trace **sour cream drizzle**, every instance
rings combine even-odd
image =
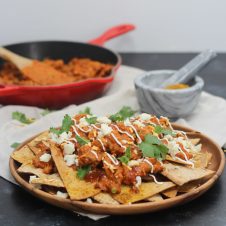
[[[98,157],[97,153],[93,150],[91,150],[91,152],[96,158],[98,161]]]
[[[108,153],[106,153],[109,159],[116,165],[120,164],[119,163],[117,159],[113,156]]]
[[[76,126],[72,126],[72,128],[74,132],[77,136],[80,136],[75,127]]]
[[[151,176],[156,184],[163,184],[163,182],[161,182],[157,181],[157,180],[155,176],[151,174],[148,175]]]
[[[102,141],[100,140],[102,139],[97,138],[97,139],[100,143],[102,147],[103,150],[106,151],[105,147]]]
[[[136,135],[138,139],[138,143],[141,143],[142,141],[142,140],[139,135],[135,127],[131,124],[129,125],[128,126],[132,128]]]
[[[125,134],[133,140],[134,140],[134,137],[126,131],[124,131],[120,129],[119,128],[117,125],[111,125],[116,128],[120,133]]]
[[[123,145],[121,143],[112,132],[111,134],[110,134],[118,145],[123,148],[125,149],[127,148]]]
[[[154,167],[152,163],[147,159],[143,159],[144,163],[145,161],[150,167],[151,165],[151,173],[155,172],[154,171]]]

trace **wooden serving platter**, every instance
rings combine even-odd
[[[50,204],[66,209],[73,211],[86,212],[91,213],[102,214],[119,215],[138,214],[142,213],[153,212],[165,209],[191,201],[197,198],[209,189],[216,181],[222,173],[225,165],[225,156],[223,152],[219,146],[211,139],[205,135],[199,132],[193,130],[189,128],[175,124],[172,124],[174,129],[181,130],[187,133],[188,138],[200,138],[200,143],[202,143],[202,151],[207,151],[212,154],[212,158],[208,168],[216,172],[210,179],[192,191],[184,194],[179,195],[173,198],[169,198],[164,200],[152,202],[134,203],[136,204],[116,205],[94,203],[90,203],[82,201],[73,201],[69,199],[63,199],[56,196],[43,191],[36,188],[20,175],[17,170],[20,165],[16,161],[11,158],[9,162],[10,170],[12,175],[15,179],[23,188],[36,197],[41,199]],[[32,137],[19,146],[16,150],[20,148],[26,144],[30,141],[36,137]]]

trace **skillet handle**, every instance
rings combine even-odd
[[[135,26],[132,24],[124,24],[116,26],[115,26],[111,28],[106,31],[101,35],[95,39],[89,41],[90,44],[93,44],[102,46],[105,42],[111,39],[126,33],[135,29]]]

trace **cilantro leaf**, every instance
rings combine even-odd
[[[128,164],[129,161],[131,157],[131,154],[130,147],[127,147],[124,155],[119,158],[119,160],[123,163]]]
[[[147,134],[145,137],[145,142],[152,144],[161,144],[161,142],[157,137],[150,134]]]
[[[87,107],[83,110],[79,111],[79,114],[87,114],[92,115],[90,107]]]
[[[172,135],[172,136],[176,134],[171,130],[167,129],[166,129],[158,125],[157,125],[154,130],[155,133],[160,134],[168,135]]]
[[[168,148],[163,144],[162,144],[161,140],[160,140],[156,137],[152,135],[148,134],[145,136],[145,140],[140,144],[139,145],[140,150],[141,150],[144,157],[150,157],[155,158],[160,160],[165,159],[165,157],[168,152]]]
[[[95,124],[97,121],[97,117],[91,117],[89,118],[85,118],[86,121],[90,124]]]
[[[84,145],[89,143],[90,141],[77,135],[76,134],[76,139],[80,145]]]
[[[52,112],[52,111],[47,108],[43,110],[40,114],[43,116],[44,116]]]
[[[10,145],[12,146],[9,147],[16,148],[21,144],[17,142],[14,143]]]
[[[68,132],[70,129],[71,125],[73,125],[74,124],[72,119],[71,118],[67,113],[64,117],[63,122],[62,120],[62,125],[60,129],[52,128],[51,126],[50,131],[50,132],[54,133],[58,135],[59,135],[64,132]]]
[[[91,169],[91,167],[92,166],[88,165],[80,168],[78,168],[77,173],[77,177],[80,179],[84,179],[84,177],[88,174]]]
[[[23,113],[16,111],[14,112],[12,112],[12,119],[14,119],[22,123],[26,124],[30,124],[34,122],[36,120],[33,118],[29,118]]]
[[[109,119],[110,119],[114,122],[119,121],[123,121],[128,118],[134,115],[135,113],[136,112],[132,110],[131,107],[125,106],[123,106],[121,110],[118,112],[110,116]]]

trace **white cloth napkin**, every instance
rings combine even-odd
[[[32,136],[44,130],[48,129],[52,126],[60,126],[62,119],[65,114],[73,115],[88,106],[89,106],[94,114],[99,115],[103,115],[115,113],[123,106],[131,106],[134,110],[139,110],[139,108],[133,84],[133,79],[144,71],[130,67],[122,66],[119,70],[114,82],[111,88],[104,97],[86,103],[78,106],[74,105],[68,106],[67,108],[53,112],[45,116],[41,116],[42,109],[36,107],[16,106],[7,106],[0,108],[0,150],[1,148],[0,157],[0,176],[16,184],[9,171],[8,162],[10,154],[14,149],[9,146],[15,142],[22,142]],[[184,124],[206,134],[214,139],[221,147],[226,141],[226,123],[224,123],[226,116],[226,101],[222,98],[214,96],[205,92],[204,91],[201,95],[199,104],[193,113],[188,117],[183,119],[179,119],[178,123]],[[24,125],[18,121],[12,120],[11,116],[13,111],[19,111],[24,113],[28,116],[38,119],[30,125]],[[82,214],[96,220],[107,216],[105,215]]]

